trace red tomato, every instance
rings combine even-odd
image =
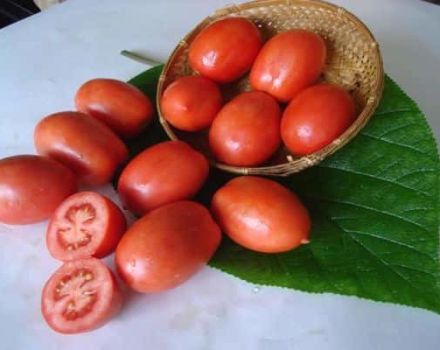
[[[55,161],[45,157],[30,155],[21,155],[5,158],[0,160],[0,222],[11,224],[30,224],[47,219],[62,201],[77,190],[77,185],[75,176],[70,170],[61,164]]]
[[[196,202],[186,201],[181,201],[166,205],[152,211],[133,224],[122,238],[116,250],[116,264],[118,273],[128,286],[136,291],[145,293],[161,291],[175,287],[188,279],[198,271],[213,255],[221,240],[221,231],[212,218],[208,210]]]
[[[264,178],[249,176],[241,176],[230,181],[215,193],[212,202],[212,212],[223,231],[235,242],[249,249],[266,253],[275,253],[284,252],[297,247],[301,244],[308,243],[308,237],[311,225],[308,212],[296,195],[276,182]]]
[[[202,186],[207,178],[209,171],[209,166],[205,157],[185,143],[178,141],[168,141],[153,146],[147,149],[134,158],[126,167],[123,171],[119,179],[118,186],[118,191],[122,200],[128,208],[137,214],[142,215],[149,211],[165,204],[184,199],[190,198],[196,194]]]
[[[111,253],[115,248],[126,228],[126,221],[124,216],[120,209],[109,199],[97,193],[91,192],[79,192],[67,198],[57,209],[50,220],[46,236],[46,242],[49,251],[54,258],[64,261],[67,261],[91,257],[103,257]]]
[[[78,176],[80,181],[88,185],[101,185],[107,183],[112,177],[117,167],[127,159],[128,155],[128,150],[124,144],[108,127],[97,120],[80,112],[60,112],[48,116],[41,120],[36,127],[34,134],[34,142],[38,153],[57,160],[72,169]]]
[[[290,103],[284,112],[281,125],[281,133],[283,141],[291,152],[297,155],[306,155],[317,151],[329,144],[343,133],[352,123],[355,119],[355,107],[353,99],[349,93],[343,89],[335,85],[327,84],[320,84],[311,87],[298,94],[296,98]]]
[[[258,55],[252,68],[249,79],[251,85],[254,89],[267,92],[281,101],[287,102],[291,100],[296,94],[316,81],[322,72],[324,68],[326,57],[326,47],[322,38],[315,33],[303,30],[291,30],[276,35],[269,40],[263,47]]]
[[[192,43],[189,50],[189,61],[192,68],[201,74],[211,79],[220,83],[225,83],[234,81],[246,73],[250,68],[262,44],[260,34],[256,26],[250,21],[244,18],[231,17],[225,19],[219,20],[211,24],[200,32],[196,37]]]
[[[83,84],[76,93],[75,99],[75,103],[78,110],[97,118],[109,126],[115,132],[122,137],[127,138],[132,137],[137,135],[149,124],[153,117],[153,107],[148,97],[136,87],[127,83],[118,80],[110,79],[93,79]]]
[[[95,329],[103,325],[120,310],[122,300],[120,292],[112,273],[99,259],[89,258],[64,263],[50,278],[46,283],[42,292],[41,305],[42,314],[49,326],[54,330],[61,333],[69,334],[85,332]]]
[[[178,129],[188,131],[199,131],[210,126],[217,113],[220,109],[222,104],[222,97],[219,89],[215,83],[205,77],[199,76],[186,76],[178,79],[169,85],[164,92],[161,99],[161,108],[164,118],[172,125]]]
[[[280,133],[280,126],[281,112],[276,100],[266,93],[254,91],[240,94],[224,106],[218,114],[213,123],[209,133],[209,141],[211,149],[217,159],[227,164],[239,166],[253,166],[261,164],[269,158],[278,148],[281,142]]]

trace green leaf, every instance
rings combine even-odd
[[[439,251],[439,176],[440,164],[434,138],[422,113],[414,103],[390,78],[386,77],[384,94],[378,109],[370,122],[354,140],[333,156],[315,167],[285,179],[275,179],[299,194],[311,212],[313,222],[311,243],[287,253],[279,254],[261,254],[244,249],[226,238],[210,264],[214,267],[253,283],[283,287],[318,293],[328,292],[424,308],[440,314]],[[232,176],[213,169],[209,180],[196,199],[208,204],[214,191]],[[158,80],[151,79],[151,74],[144,73],[131,81],[141,87]]]

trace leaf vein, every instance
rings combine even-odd
[[[390,238],[367,232],[359,231],[355,230],[351,230],[344,228],[345,231],[355,234],[363,235],[377,239],[389,242],[406,248],[416,252],[426,257],[435,262],[437,262],[436,258],[425,252],[419,250],[413,246],[410,245],[405,243],[394,240]]]
[[[376,112],[374,115],[377,116],[386,115],[396,113],[409,112],[413,112],[414,110],[410,108],[401,108],[403,109],[388,110]]]
[[[312,198],[316,200],[318,200],[339,204],[348,205],[359,208],[367,210],[372,212],[377,213],[395,218],[415,226],[428,233],[430,232],[425,227],[418,223],[405,218],[393,213],[385,211],[375,208],[356,203],[348,201],[344,201],[336,199],[332,199],[328,198],[313,196]]]
[[[402,188],[407,190],[416,192],[417,194],[422,195],[428,197],[432,197],[432,195],[421,191],[412,187],[406,186],[397,182],[380,177],[370,174],[362,173],[351,169],[347,169],[331,166],[325,165],[321,164],[316,165],[316,167],[323,168],[331,169],[351,174],[355,174],[359,176],[367,177],[372,179],[388,183]]]
[[[364,131],[361,135],[375,140],[380,141],[384,143],[392,145],[409,150],[425,156],[431,158],[428,154],[414,147],[404,144],[397,142],[396,142],[378,137],[365,132]]]

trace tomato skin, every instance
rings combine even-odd
[[[173,126],[178,129],[186,131],[199,131],[210,126],[221,107],[222,103],[222,97],[219,89],[216,84],[207,78],[200,76],[187,76],[178,79],[169,85],[163,93],[160,104],[163,116]]]
[[[30,224],[47,219],[62,201],[77,190],[77,182],[74,174],[67,168],[61,164],[51,159],[44,157],[32,155],[20,155],[1,159],[0,162],[0,222],[16,225]]]
[[[85,83],[80,87],[75,96],[75,100],[76,108],[80,111],[96,118],[111,128],[115,133],[124,138],[129,138],[137,135],[152,121],[154,110],[152,104],[147,96],[136,87],[132,85],[119,80],[98,78],[90,80]]]
[[[162,205],[176,201],[190,198],[196,194],[202,186],[207,178],[209,171],[209,164],[205,157],[185,143],[180,141],[167,141],[155,145],[145,150],[130,161],[120,176],[118,184],[118,192],[125,206],[135,213],[141,215]]]
[[[212,218],[208,210],[198,203],[189,201],[179,201],[161,207],[150,212],[136,222],[130,227],[121,240],[116,250],[116,265],[118,273],[128,286],[136,291],[146,293],[158,292],[175,287],[188,279],[210,260],[219,245],[221,238],[221,231]]]
[[[276,182],[265,178],[250,176],[241,176],[230,181],[216,192],[213,197],[211,209],[216,220],[224,232],[235,242],[251,250],[267,253],[278,253],[288,251],[297,247],[301,244],[307,243],[311,224],[308,212],[296,195]]]
[[[93,258],[65,262],[58,270],[56,270],[46,283],[42,291],[41,304],[42,315],[49,326],[55,331],[65,334],[72,334],[86,332],[101,327],[120,311],[122,303],[122,297],[120,291],[113,274],[100,260]],[[69,315],[72,318],[68,321],[66,312],[68,303],[73,301],[85,303],[86,305],[82,307],[74,310],[79,313],[75,316]],[[94,292],[88,300],[79,291],[90,291]],[[65,297],[56,299],[58,288],[65,292]],[[87,280],[87,274],[90,274],[91,279]],[[94,300],[91,304],[89,300]],[[78,302],[77,307],[81,305]]]
[[[92,257],[101,258],[113,252],[126,229],[126,219],[119,207],[106,197],[94,192],[79,192],[65,199],[62,204],[58,207],[50,219],[46,234],[46,244],[51,255],[56,259],[64,261],[68,261]]]
[[[105,125],[99,121],[89,116],[79,112],[60,112],[48,116],[42,119],[37,125],[34,132],[34,141],[36,149],[39,154],[47,156],[56,160],[64,164],[70,168],[75,172],[82,183],[89,185],[102,185],[109,182],[118,166],[128,158],[128,151],[124,143]]]
[[[202,30],[196,37],[192,43],[189,50],[189,61],[192,68],[201,74],[219,83],[226,83],[234,81],[246,73],[250,68],[262,44],[261,36],[256,26],[250,21],[244,18],[231,17],[224,19],[218,20]]]
[[[296,94],[316,81],[322,72],[324,68],[326,57],[326,47],[322,38],[315,33],[303,30],[292,30],[277,34],[273,37],[263,46],[254,63],[250,73],[249,82],[254,89],[264,91],[270,94],[279,100],[285,102],[290,101]]]
[[[355,105],[353,99],[349,93],[340,87],[326,83],[313,86],[300,93],[288,106],[284,112],[281,124],[281,135],[284,142],[290,151],[297,155],[306,155],[317,151],[329,144],[338,137],[352,124],[355,119]]]
[[[281,112],[277,102],[273,97],[263,92],[254,91],[240,94],[222,108],[215,119],[209,132],[209,141],[211,150],[217,159],[227,164],[238,166],[254,166],[262,163],[271,157],[278,148],[281,142],[280,129]]]

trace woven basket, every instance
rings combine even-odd
[[[161,124],[171,140],[182,140],[188,142],[205,154],[214,166],[226,171],[239,174],[286,176],[314,165],[318,163],[339,149],[352,139],[364,126],[372,115],[380,99],[383,88],[383,67],[378,44],[368,29],[359,19],[342,8],[325,2],[313,0],[261,0],[226,7],[217,11],[197,25],[176,47],[165,66],[160,78],[157,90],[157,107]],[[199,32],[213,21],[229,16],[238,16],[248,18],[259,27],[264,41],[279,32],[297,28],[305,29],[318,33],[325,40],[328,54],[325,71],[321,79],[341,85],[350,91],[356,102],[357,119],[340,137],[324,148],[310,155],[299,157],[290,154],[286,148],[280,149],[275,156],[262,167],[237,167],[216,162],[209,150],[206,131],[198,133],[187,133],[174,129],[162,116],[159,101],[165,88],[178,77],[195,74],[188,63],[188,52],[189,46]],[[226,101],[242,91],[250,90],[247,77],[221,88]]]

